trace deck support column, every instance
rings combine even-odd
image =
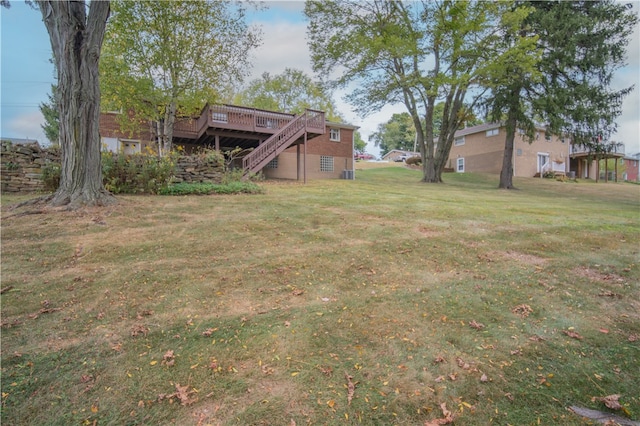
[[[297,176],[296,178],[299,182],[300,178],[300,169],[301,163],[300,165],[301,155],[300,144],[297,144],[296,147],[296,166]]]
[[[304,136],[304,150],[303,161],[304,167],[303,165],[304,173],[304,182],[306,185],[307,181],[307,134],[305,131]]]
[[[216,151],[220,151],[220,144],[219,135],[215,135],[215,149]]]

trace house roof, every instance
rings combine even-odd
[[[356,130],[360,128],[360,126],[356,126],[348,124],[335,122],[330,121],[326,121],[325,123],[326,127],[332,127],[348,129],[352,130]]]
[[[483,132],[497,128],[503,127],[501,123],[486,123],[478,125],[458,130],[455,132],[454,137],[459,137],[467,135],[472,134]]]

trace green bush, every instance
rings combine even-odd
[[[226,183],[219,184],[207,183],[197,183],[183,182],[170,185],[159,192],[160,195],[198,195],[221,194],[229,194],[250,193],[248,194],[264,193],[263,189],[258,185],[252,182],[233,181]]]
[[[160,159],[153,155],[146,154],[120,155],[105,151],[102,155],[102,162],[103,182],[106,189],[115,194],[122,193],[143,193],[156,194],[168,186],[174,173],[176,154],[170,154]]]
[[[42,168],[42,178],[44,185],[44,190],[50,192],[56,191],[59,186],[61,173],[61,167],[60,163],[56,162],[47,162]]]

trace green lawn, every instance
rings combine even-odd
[[[197,196],[120,196],[117,207],[37,214],[8,206],[26,197],[2,195],[2,415],[2,425],[143,425],[175,424],[184,425],[420,425],[443,416],[440,404],[445,403],[458,425],[592,425],[566,409],[573,405],[610,412],[596,397],[620,394],[621,416],[640,421],[640,185],[515,178],[516,191],[497,190],[497,176],[446,173],[444,185],[420,184],[420,173],[400,166],[356,171],[356,181],[264,182],[264,194]]]

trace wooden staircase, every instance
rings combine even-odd
[[[325,123],[324,112],[311,110],[307,109],[305,112],[297,116],[278,131],[272,135],[251,152],[243,158],[242,163],[245,178],[251,174],[256,173],[263,169],[267,164],[292,145],[307,133],[321,134],[325,133]]]

